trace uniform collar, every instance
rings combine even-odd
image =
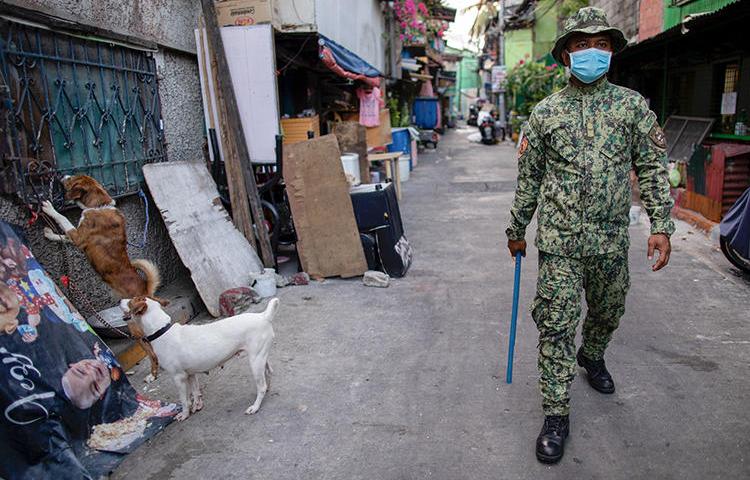
[[[603,77],[591,84],[583,86],[574,85],[570,80],[565,89],[566,93],[574,97],[580,97],[584,95],[589,95],[599,93],[607,90],[610,85],[605,74]]]

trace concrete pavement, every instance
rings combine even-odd
[[[449,132],[435,153],[424,154],[404,189],[402,216],[416,256],[410,273],[387,289],[365,288],[357,278],[280,290],[282,306],[274,325],[277,336],[271,356],[275,372],[270,393],[257,416],[242,415],[255,393],[245,359],[233,359],[222,369],[202,378],[206,408],[185,422],[174,424],[127,458],[112,477],[119,479],[458,479],[692,479],[749,477],[750,361],[750,282],[735,276],[725,261],[683,225],[674,238],[675,249],[668,269],[652,274],[645,252],[647,225],[632,227],[631,267],[632,287],[626,315],[606,357],[619,391],[606,397],[591,390],[580,375],[574,383],[570,436],[562,464],[549,467],[536,462],[533,445],[542,423],[536,366],[536,330],[527,309],[534,294],[537,255],[533,247],[524,263],[513,385],[503,383],[514,264],[504,249],[504,233],[515,182],[515,150],[508,144],[492,147],[469,143],[465,138],[474,129]],[[157,384],[146,387],[152,397],[176,400],[171,380],[162,375]]]

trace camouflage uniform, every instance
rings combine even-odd
[[[575,334],[581,311],[581,295],[585,289],[588,311],[583,327],[583,353],[591,360],[600,360],[625,310],[625,299],[629,286],[627,258],[629,243],[628,231],[631,194],[629,171],[635,167],[642,201],[651,220],[651,232],[671,235],[674,229],[670,214],[672,204],[667,177],[664,135],[644,99],[634,91],[611,84],[604,78],[582,88],[572,84],[545,99],[535,107],[524,129],[524,138],[519,152],[518,183],[509,226],[505,233],[511,241],[524,239],[526,228],[539,205],[536,245],[540,251],[537,293],[531,309],[533,318],[539,330],[539,353],[538,362],[545,415],[567,415],[569,408],[568,388],[575,375]]]

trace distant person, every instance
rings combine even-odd
[[[538,206],[539,210],[536,243],[539,253],[539,277],[531,313],[539,331],[538,364],[545,422],[536,442],[536,456],[543,463],[554,463],[562,458],[569,429],[569,389],[576,372],[576,362],[587,371],[589,384],[598,392],[612,394],[616,386],[604,362],[605,350],[625,311],[625,298],[630,284],[628,267],[630,187],[629,172],[632,165],[637,175],[641,198],[651,221],[651,234],[648,240],[648,259],[658,250],[659,256],[651,270],[656,271],[667,265],[671,251],[670,236],[675,229],[669,215],[672,205],[666,171],[666,140],[655,116],[639,93],[608,83],[606,76],[612,54],[627,45],[623,33],[609,25],[602,9],[586,7],[581,9],[567,21],[552,50],[555,59],[570,68],[571,76],[567,87],[543,100],[536,106],[523,130],[524,136],[519,151],[517,187],[507,234],[510,254],[526,253],[525,231]],[[583,326],[583,344],[576,354],[575,335],[581,314],[581,295],[585,291],[588,310]]]

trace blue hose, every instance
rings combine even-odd
[[[145,223],[142,235],[142,239],[140,244],[135,244],[128,241],[128,245],[135,248],[142,249],[146,246],[147,242],[147,234],[150,220],[149,215],[149,209],[147,197],[143,189],[140,189],[138,194],[142,200],[144,205],[145,217]]]

